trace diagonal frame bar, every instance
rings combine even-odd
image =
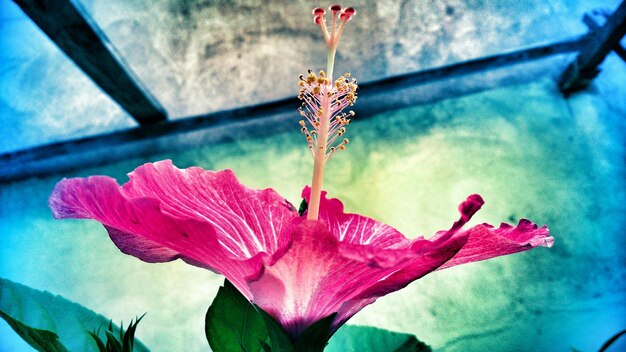
[[[92,80],[127,112],[141,125],[146,125],[161,122],[168,118],[165,110],[133,74],[102,31],[81,7],[70,0],[13,0],[56,45],[88,75]]]
[[[591,31],[584,46],[583,46],[575,60],[569,65],[563,73],[559,81],[559,87],[562,92],[566,94],[585,88],[600,72],[599,66],[610,52],[620,47],[620,41],[626,33],[626,0],[624,0],[613,13],[607,19],[606,23],[600,28]],[[589,25],[589,18],[582,18]]]
[[[591,31],[597,32],[601,30],[602,26],[592,17],[588,14],[584,14],[583,21]],[[613,48],[613,50],[622,60],[626,62],[626,49],[618,42]],[[605,15],[605,20],[611,15],[609,14],[602,14]]]

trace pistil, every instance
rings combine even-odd
[[[349,117],[355,116],[353,111],[348,114],[342,112],[346,107],[352,105],[356,99],[356,81],[347,74],[334,81],[332,79],[336,50],[345,25],[356,12],[352,7],[343,9],[338,5],[332,5],[329,9],[332,13],[330,32],[326,25],[325,16],[326,11],[320,7],[313,10],[314,22],[321,27],[328,48],[327,67],[326,72],[320,70],[319,77],[310,71],[308,77],[301,76],[299,84],[301,88],[299,98],[303,101],[300,113],[306,120],[300,120],[301,129],[306,137],[314,159],[312,183],[307,216],[307,220],[318,220],[319,209],[325,164],[327,160],[340,150],[345,150],[349,140],[344,137],[339,144],[333,145],[337,139],[345,134],[345,127],[350,121]],[[311,127],[311,131],[307,126],[307,121]]]

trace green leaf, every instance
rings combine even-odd
[[[319,320],[308,328],[300,335],[295,343],[295,350],[299,352],[314,352],[323,351],[328,342],[332,325],[337,313],[332,314]]]
[[[271,346],[267,343],[264,341],[260,341],[262,348],[264,352],[271,352],[272,350],[271,351]]]
[[[205,322],[205,331],[207,339],[212,350],[216,352],[238,352],[242,351],[253,352],[259,352],[263,351],[262,342],[269,341],[268,332],[263,319],[249,301],[227,280],[225,280],[224,286],[220,288],[216,297],[207,312]]]
[[[113,332],[107,330],[105,333],[106,333],[107,338],[107,342],[106,347],[108,351],[111,351],[122,352],[122,345],[118,340],[113,333]]]
[[[124,331],[123,322],[120,326],[119,331],[119,337],[116,337],[114,333],[112,321],[110,321],[107,329],[105,332],[107,340],[106,345],[102,340],[97,331],[89,332],[89,333],[96,343],[100,352],[134,352],[134,347],[135,339],[134,335],[138,324],[142,320],[145,314],[140,317],[136,318],[136,322],[131,319],[128,329]]]
[[[0,315],[19,336],[32,347],[38,351],[43,352],[65,352],[69,351],[59,342],[58,336],[53,332],[46,330],[34,328],[24,324],[8,315],[2,311],[0,311]]]
[[[39,329],[50,331],[58,335],[60,343],[71,351],[101,352],[94,339],[90,336],[90,332],[108,325],[110,320],[80,305],[50,293],[37,290],[0,278],[0,310],[25,325]],[[136,339],[134,345],[134,352],[146,352],[150,351]],[[120,329],[112,325],[113,330],[117,335]],[[104,332],[100,335],[103,339],[106,336]]]
[[[414,336],[410,336],[404,344],[394,350],[394,352],[432,352],[432,348],[424,343],[420,341]]]
[[[120,329],[120,333],[123,333],[123,336],[121,336],[123,343],[123,352],[134,352],[135,334],[138,323],[142,320],[146,313],[143,314],[143,315],[135,320],[135,322],[131,319],[128,329],[124,331],[122,326]]]
[[[302,202],[301,202],[299,207],[298,214],[301,216],[306,212],[308,208],[308,204],[306,200],[307,199],[302,199]]]
[[[99,352],[107,352],[105,345],[99,335],[95,332],[88,332],[92,338],[93,338],[97,345],[98,349]]]
[[[255,305],[255,307],[265,323],[269,337],[272,351],[281,352],[295,352],[294,348],[293,343],[288,335],[280,324],[271,316],[266,312],[259,307]]]
[[[337,332],[330,340],[325,352],[348,352],[352,351],[367,352],[386,352],[390,351],[399,352],[432,352],[431,348],[412,335],[403,333],[393,332],[373,327],[344,325]]]

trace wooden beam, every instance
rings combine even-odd
[[[587,12],[583,17],[583,21],[588,27],[591,31],[598,32],[602,29],[602,25],[601,25],[590,15]],[[613,50],[622,60],[626,62],[626,49],[618,42],[613,48]],[[607,18],[610,17],[610,14],[602,13],[602,15],[606,21]]]
[[[584,88],[597,76],[600,71],[598,67],[610,52],[618,46],[620,41],[626,33],[626,0],[619,5],[619,6],[607,19],[606,23],[601,28],[591,31],[585,44],[576,59],[566,68],[559,81],[559,87],[562,92],[569,93]]]
[[[144,125],[165,121],[167,117],[165,110],[124,64],[124,62],[106,36],[82,8],[70,0],[14,0],[21,8],[66,55],[78,65],[92,80],[136,120],[139,124]]]
[[[0,182],[10,182],[25,178],[102,164],[107,162],[172,150],[176,148],[168,138],[180,134],[201,131],[216,131],[214,136],[201,143],[220,142],[257,134],[262,132],[278,133],[293,127],[293,123],[285,123],[297,117],[296,109],[300,103],[295,97],[272,102],[192,117],[167,121],[163,123],[139,127],[127,130],[46,145],[0,155]],[[460,85],[465,87],[448,87],[450,81],[445,81],[436,89],[427,89],[436,96],[410,98],[402,94],[394,100],[390,95],[399,90],[410,90],[409,95],[416,95],[414,89],[419,86],[445,80],[461,79],[461,77],[525,62],[578,51],[582,45],[584,36],[560,42],[477,59],[441,67],[392,77],[359,85],[360,103],[355,107],[360,119],[385,110],[397,108],[402,104],[413,104],[422,103],[440,98],[472,93],[478,90],[490,88],[510,82],[510,77],[490,78],[485,82],[471,82]],[[528,79],[533,79],[537,72],[523,71],[521,75]],[[194,142],[185,139],[186,147],[192,147]],[[106,156],[94,155],[106,149]],[[266,128],[268,124],[273,125],[271,129]]]

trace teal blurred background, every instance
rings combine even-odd
[[[626,327],[626,84],[626,64],[612,53],[591,88],[564,99],[549,73],[513,79],[490,89],[413,106],[357,117],[348,129],[349,149],[336,155],[328,165],[324,183],[331,196],[342,199],[348,211],[364,214],[394,226],[409,237],[428,236],[451,225],[458,215],[456,207],[470,193],[480,193],[487,202],[471,223],[516,222],[523,217],[549,226],[556,243],[551,247],[436,272],[398,292],[386,296],[356,315],[349,323],[411,333],[440,351],[595,351],[611,336]],[[60,295],[118,321],[148,312],[136,335],[154,351],[207,351],[203,317],[224,278],[183,263],[148,264],[120,253],[97,222],[72,220],[54,221],[46,202],[55,183],[62,178],[103,174],[127,181],[125,174],[144,162],[171,158],[178,167],[200,166],[207,169],[233,169],[243,184],[257,188],[271,187],[297,205],[302,187],[311,181],[312,160],[297,126],[298,116],[294,108],[292,132],[250,137],[233,129],[230,141],[112,162],[108,165],[0,184],[0,277]],[[307,13],[313,5],[305,1],[266,5],[241,1],[218,5],[202,2],[84,1],[80,2],[90,12],[152,92],[176,118],[285,97],[296,93],[297,73],[324,65],[323,44]],[[600,5],[613,10],[618,3],[562,1],[533,1],[522,4],[506,1],[384,2],[360,4],[340,49],[338,73],[349,68],[362,82],[451,63],[584,33],[579,15]],[[10,1],[0,0],[1,38],[0,151],[6,152],[60,140],[133,127],[133,121],[77,69]],[[30,350],[0,321],[0,351]],[[446,84],[456,85],[489,78],[489,71]],[[565,65],[572,56],[554,58],[549,65]]]

